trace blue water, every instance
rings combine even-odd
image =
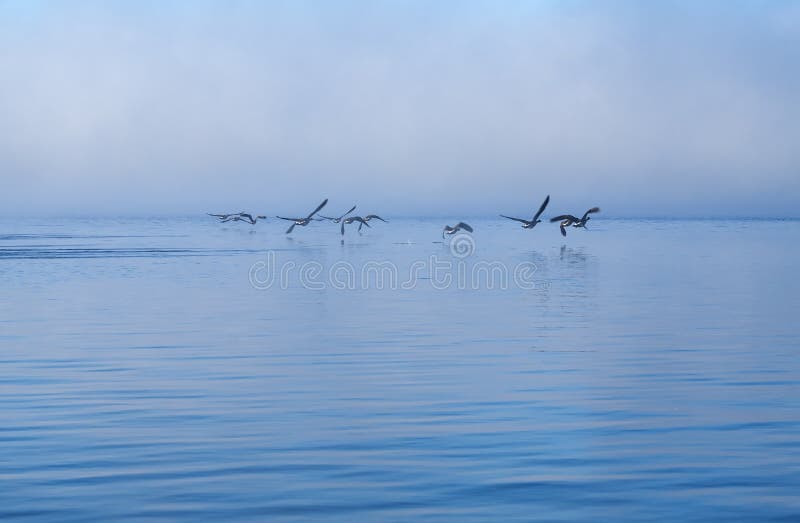
[[[442,220],[395,220],[359,234],[349,228],[343,244],[336,225],[315,223],[286,238],[284,223],[218,225],[210,219],[138,219],[0,220],[0,521],[710,521],[800,521],[800,284],[796,273],[800,252],[800,221],[612,221],[598,216],[587,231],[571,230],[566,240],[548,223],[529,231],[500,220],[473,220],[474,241],[463,258],[440,240]],[[507,280],[458,279],[490,261]],[[397,281],[360,278],[373,261],[397,272]],[[433,276],[432,262],[447,267],[450,284]],[[285,281],[269,281],[270,267],[288,271]],[[346,285],[330,275],[335,271],[358,276]],[[513,281],[516,267],[527,272],[524,281]]]

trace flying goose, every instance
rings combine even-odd
[[[345,224],[350,224],[354,222],[359,222],[359,226],[358,231],[360,232],[361,228],[365,225],[368,227],[372,227],[368,224],[366,219],[359,216],[348,217],[343,219],[341,223],[341,234],[344,235]]]
[[[567,214],[558,216],[551,218],[550,222],[555,222],[560,221],[560,229],[562,236],[566,236],[566,227],[572,226],[577,228],[581,227],[586,229],[586,223],[591,219],[589,214],[600,212],[600,207],[593,207],[586,211],[580,219],[572,215]]]
[[[290,234],[293,230],[295,226],[307,226],[312,220],[313,216],[327,204],[328,200],[329,199],[325,199],[314,211],[304,218],[290,218],[275,216],[280,219],[295,222],[287,229],[286,234]]]
[[[237,216],[243,214],[242,212],[238,213],[222,214],[207,213],[207,215],[218,218],[220,221],[227,220],[233,217],[233,216]]]
[[[499,216],[522,223],[522,228],[527,229],[531,229],[541,222],[539,218],[547,206],[551,197],[548,195],[543,202],[538,210],[530,221],[525,219],[517,218],[512,217],[504,215]]]
[[[320,216],[319,214],[320,218],[328,220],[333,222],[334,223],[340,223],[341,220],[356,209],[356,205],[355,204],[352,208],[342,215],[338,217],[329,217],[321,215]]]
[[[251,214],[243,212],[231,214],[218,214],[206,213],[210,216],[218,218],[221,223],[225,223],[231,221],[244,221],[249,223],[252,225],[256,223],[260,219],[266,219],[266,216],[259,215],[254,218]]]
[[[442,237],[444,240],[445,234],[450,235],[454,234],[460,230],[465,230],[471,233],[473,232],[473,228],[464,222],[460,222],[453,227],[446,225],[445,226],[442,233]]]
[[[261,219],[265,221],[267,216],[259,215],[254,218],[251,214],[247,213],[240,213],[237,215],[232,215],[219,220],[222,222],[235,221],[243,221],[248,223],[252,225],[256,224],[257,220]]]

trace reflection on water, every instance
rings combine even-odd
[[[684,520],[794,520],[800,518],[800,376],[797,267],[800,222],[633,222],[596,219],[591,231],[575,231],[562,240],[557,227],[526,231],[495,221],[475,221],[475,251],[464,263],[495,262],[505,267],[534,264],[536,288],[435,288],[423,276],[413,288],[307,288],[296,278],[286,288],[255,289],[247,275],[269,251],[287,265],[389,262],[402,269],[433,256],[455,261],[446,244],[436,245],[441,223],[395,219],[388,226],[340,239],[337,227],[315,223],[287,239],[273,221],[251,227],[224,227],[207,220],[66,220],[56,225],[0,221],[0,521],[179,520],[377,521]]]
[[[560,258],[563,262],[565,260],[572,263],[581,263],[586,262],[587,258],[582,249],[578,249],[570,248],[563,244],[560,249]]]

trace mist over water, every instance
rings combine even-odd
[[[208,2],[131,3],[82,1],[79,6],[53,2],[4,1],[0,6],[0,180],[0,213],[34,215],[185,215],[214,210],[258,209],[272,215],[303,207],[320,198],[374,205],[381,212],[411,216],[494,216],[499,212],[529,212],[548,192],[568,209],[601,205],[613,216],[798,216],[800,108],[800,10],[795,2],[615,2],[611,3],[515,2],[338,2],[331,4],[237,2],[223,6]]]
[[[796,221],[722,221],[608,220],[599,215],[587,231],[573,230],[563,239],[555,225],[542,224],[530,232],[501,220],[474,220],[473,249],[463,258],[441,242],[441,221],[391,219],[359,235],[349,228],[343,242],[335,225],[316,222],[286,238],[284,223],[218,225],[212,218],[140,219],[0,220],[0,483],[0,518],[4,521],[192,521],[208,518],[230,521],[392,521],[418,519],[441,521],[557,521],[792,520],[800,517],[800,365],[796,356],[800,332],[794,318],[800,294],[795,273],[800,226]],[[489,261],[504,267],[532,264],[534,286],[434,286],[424,270],[409,289],[369,283],[341,290],[328,281],[329,268],[342,263],[358,269],[372,262],[389,262],[402,271],[433,256],[455,268]],[[278,268],[294,264],[288,283],[261,290],[252,282],[252,268],[271,258]],[[320,288],[302,283],[296,271],[308,263],[321,264]]]

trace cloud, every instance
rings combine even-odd
[[[795,141],[800,134],[800,16],[792,3],[592,2],[350,2],[330,4],[237,2],[226,4],[176,1],[145,3],[0,2],[0,174],[5,182],[0,202],[5,212],[192,212],[245,206],[280,211],[301,207],[324,196],[395,213],[467,214],[524,211],[550,192],[558,208],[600,204],[616,215],[689,213],[755,215],[778,211],[797,215],[800,157]]]

